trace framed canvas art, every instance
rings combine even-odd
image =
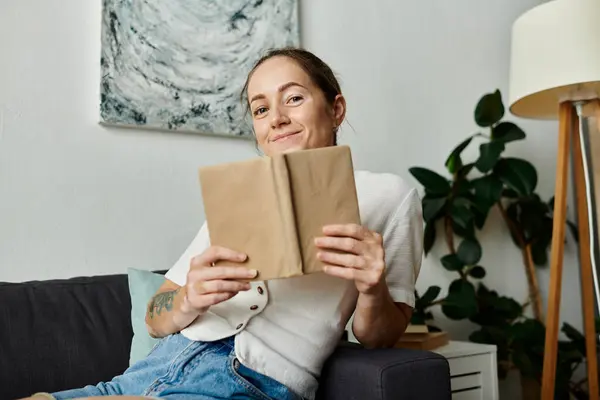
[[[100,124],[172,131],[182,131],[233,137],[252,137],[251,128],[244,118],[240,94],[247,73],[255,61],[268,49],[299,45],[298,0],[103,0],[101,43]]]

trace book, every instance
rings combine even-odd
[[[449,338],[447,333],[443,331],[439,332],[413,333],[404,334],[394,347],[401,348],[424,350],[432,350],[443,346],[449,343]]]
[[[249,256],[244,266],[258,271],[258,275],[254,280],[280,279],[323,271],[323,264],[316,257],[317,250],[313,238],[323,235],[322,226],[329,224],[361,224],[350,148],[344,145],[322,148],[305,150],[199,168],[199,174],[202,196],[211,244],[221,246],[245,253]]]
[[[404,334],[424,334],[429,332],[428,326],[425,324],[409,324],[406,329]]]

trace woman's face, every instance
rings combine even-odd
[[[345,110],[345,101],[341,95],[337,96],[333,105],[327,103],[323,93],[295,61],[287,57],[278,56],[267,60],[256,69],[250,79],[247,91],[256,139],[261,150],[268,156],[279,153],[329,146],[334,144],[334,131],[343,121]]]

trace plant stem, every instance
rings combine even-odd
[[[431,302],[428,306],[428,308],[432,306],[438,305],[442,304],[445,300],[445,298],[444,298]]]
[[[450,216],[446,215],[444,219],[445,235],[446,240],[448,248],[451,254],[455,254],[456,253],[454,245],[454,235],[452,227],[452,221]]]
[[[446,215],[444,219],[445,227],[445,236],[447,245],[449,250],[451,254],[455,254],[456,252],[454,245],[454,234],[452,226],[452,220],[450,216]],[[467,273],[462,269],[457,271],[461,278],[462,279],[466,279]]]
[[[515,225],[513,221],[509,217],[500,200],[497,205],[507,226],[515,238],[517,238],[522,254],[528,286],[529,295],[530,301],[533,306],[534,318],[543,323],[543,315],[541,297],[534,264],[531,251],[531,246],[525,240],[520,230]]]
[[[530,296],[533,306],[533,310],[535,318],[539,321],[543,323],[543,316],[541,296],[537,279],[537,277],[531,251],[531,245],[527,244],[522,250],[527,274],[526,272],[527,277]]]

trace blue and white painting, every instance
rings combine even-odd
[[[255,61],[268,49],[299,45],[298,5],[296,0],[103,0],[100,106],[101,124],[175,131],[187,131],[224,136],[251,137],[250,125],[244,121],[244,108],[240,102],[240,93],[247,74]]]

